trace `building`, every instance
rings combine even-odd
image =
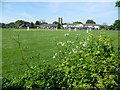
[[[98,30],[100,29],[100,25],[98,24],[90,24],[92,23],[85,24],[79,24],[67,23],[63,23],[63,19],[60,17],[58,17],[58,19],[59,24],[45,24],[41,25],[36,25],[37,28],[48,29],[52,29],[59,28],[59,25],[60,23],[60,28],[66,29],[70,28],[73,29],[77,28],[75,29],[85,29]]]
[[[64,29],[65,29],[72,28],[70,29],[79,28],[77,29],[83,28],[83,24],[67,24],[69,23],[65,24],[62,25]]]
[[[58,27],[58,25],[56,24],[45,24],[41,25],[36,25],[37,28],[46,29],[54,29]]]
[[[62,26],[63,22],[63,19],[59,17],[58,16],[58,21]]]
[[[96,24],[70,24],[66,23],[68,24],[63,24],[63,28],[66,29],[70,28],[73,29],[75,28],[80,29],[90,29],[95,30],[95,29],[99,30],[100,29],[100,25]]]
[[[100,25],[98,24],[83,24],[83,28],[86,29],[90,29],[94,30],[95,29],[99,30],[100,29]]]

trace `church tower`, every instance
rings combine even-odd
[[[59,17],[58,16],[58,21],[62,26],[63,22],[63,19]]]

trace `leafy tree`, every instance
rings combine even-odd
[[[17,20],[15,23],[16,28],[17,27],[21,27],[19,26],[24,25],[26,28],[26,26],[30,26],[30,23],[26,21],[21,20]]]
[[[15,23],[16,26],[18,26],[24,23],[24,21],[22,20],[17,20]]]
[[[61,24],[59,22],[55,21],[54,20],[53,24]]]
[[[92,20],[88,20],[87,19],[86,24],[95,24],[97,23]]]
[[[1,26],[2,24],[2,28],[15,28],[15,24],[16,23],[12,22],[7,24],[2,23]]]
[[[120,20],[115,20],[114,24],[112,25],[116,28],[119,28],[120,30]]]
[[[41,25],[44,24],[49,24],[46,22],[42,22]]]
[[[30,24],[31,29],[32,28],[34,28],[34,23],[32,21]]]
[[[114,30],[116,28],[112,25],[110,26],[109,27],[110,30]]]
[[[101,25],[101,29],[108,29],[109,26],[108,26],[106,22],[105,22]]]
[[[16,23],[13,22],[9,23],[9,27],[13,28],[14,26],[15,28],[15,24]]]
[[[48,24],[48,23],[44,21],[46,20],[40,20],[40,24],[42,25],[43,24]]]
[[[57,24],[58,26],[57,25],[58,29],[61,29],[61,25],[62,26],[59,22],[55,21],[54,20],[53,24]]]
[[[114,24],[108,27],[113,30],[116,28],[118,28],[120,31],[120,20],[115,20]]]
[[[120,1],[117,1],[115,6],[118,7],[120,7]]]
[[[75,21],[77,22],[73,22],[73,24],[84,24],[81,22]]]
[[[9,24],[5,24],[5,28],[9,28]]]
[[[40,25],[40,21],[36,21],[35,24],[36,25]]]
[[[26,26],[30,26],[30,23],[26,21],[25,21],[22,23]]]
[[[5,23],[0,23],[0,28],[5,28]]]
[[[35,22],[35,26],[36,25],[48,24],[48,23],[43,20],[39,21],[38,20]]]
[[[61,25],[62,24],[58,23],[58,29],[61,29]]]

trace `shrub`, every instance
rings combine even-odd
[[[26,71],[25,74],[17,78],[13,77],[5,78],[3,78],[3,88],[13,88],[27,89],[54,90],[58,89],[62,90],[87,89],[115,89],[120,87],[119,81],[119,77],[118,68],[119,70],[118,63],[118,51],[117,47],[114,47],[113,42],[114,41],[109,38],[111,37],[104,35],[106,34],[101,34],[98,36],[97,37],[93,35],[90,33],[89,33],[82,39],[78,38],[80,37],[78,34],[74,41],[58,42],[57,44],[58,48],[59,46],[58,51],[53,57],[55,60],[59,60],[62,61],[61,63],[55,66],[48,65],[48,64],[36,66]],[[67,37],[69,37],[68,34]]]
[[[57,52],[59,53],[57,54],[61,56],[59,60],[63,60],[63,62],[60,67],[65,73],[65,76],[66,76],[69,78],[65,81],[67,81],[68,85],[77,89],[79,88],[83,88],[106,89],[112,89],[119,86],[118,83],[119,79],[118,78],[118,51],[117,47],[114,47],[113,42],[113,40],[109,38],[111,37],[104,35],[106,34],[100,34],[100,35],[96,37],[93,35],[89,33],[88,35],[84,37],[82,41],[81,41],[78,36],[77,38],[74,42],[70,41],[64,42],[64,46],[60,44],[61,52]],[[67,77],[63,77],[65,78]]]

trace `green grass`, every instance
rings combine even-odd
[[[80,37],[86,35],[86,30],[81,30],[74,32],[76,31],[70,31],[70,32],[66,30],[44,30],[40,29],[40,30],[31,29],[30,31],[26,31],[25,29],[3,29],[2,32],[2,62],[3,76],[5,76],[9,74],[17,76],[15,75],[18,75],[24,73],[25,70],[28,69],[28,68],[25,63],[27,63],[31,66],[40,65],[38,64],[43,64],[44,62],[50,64],[54,65],[55,64],[60,62],[52,59],[53,54],[55,53],[57,49],[56,45],[56,41],[65,41],[70,39],[64,36],[64,34],[69,33],[72,40],[75,38],[76,34],[81,34]],[[114,45],[117,46],[118,42],[118,31],[106,31],[106,34],[110,35],[110,37],[114,39]],[[100,34],[101,31],[92,31],[92,33],[96,35],[96,36]],[[15,41],[18,40],[18,36],[19,34],[20,47],[19,49],[19,44]],[[22,55],[23,55],[24,59],[25,57],[25,60],[22,60]],[[20,48],[24,49],[22,49],[22,53],[21,55],[21,51]]]

